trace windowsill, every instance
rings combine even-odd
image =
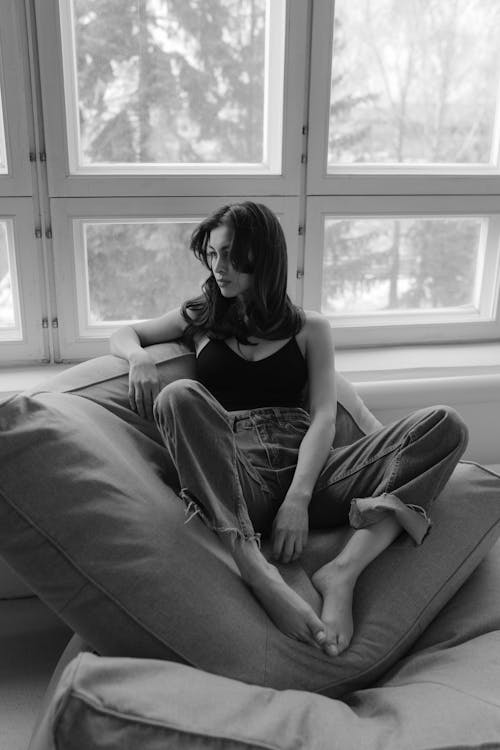
[[[364,391],[372,386],[376,389],[384,384],[395,381],[413,381],[416,387],[430,380],[473,380],[479,377],[478,383],[491,380],[500,382],[500,342],[487,342],[475,344],[449,344],[337,350],[336,355],[336,367],[344,376],[354,384],[360,384],[360,390]],[[77,364],[72,363],[53,364],[13,365],[0,368],[0,394],[2,398],[32,387],[38,383]]]
[[[500,402],[500,343],[488,342],[475,344],[450,344],[419,346],[397,346],[383,349],[345,350],[337,352],[336,367],[349,381],[356,385],[357,391],[368,404],[379,409],[401,409],[418,408],[429,403],[491,404]]]
[[[461,377],[484,375],[500,375],[500,342],[484,342],[472,344],[441,344],[409,346],[397,346],[381,348],[353,349],[338,350],[336,356],[336,368],[353,382],[374,382],[398,380]]]

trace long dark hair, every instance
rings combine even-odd
[[[275,214],[265,205],[247,201],[221,207],[201,222],[192,234],[190,248],[211,273],[202,286],[202,294],[185,302],[181,309],[187,325],[184,333],[190,341],[196,333],[205,333],[214,338],[226,338],[234,336],[242,343],[248,343],[248,335],[268,339],[277,339],[295,335],[302,328],[305,318],[303,311],[291,302],[286,290],[287,282],[287,249],[283,230]],[[223,297],[212,273],[207,256],[207,247],[211,231],[224,224],[234,231],[229,256],[234,268],[241,272],[252,274],[252,281],[244,302],[237,297],[228,299]]]

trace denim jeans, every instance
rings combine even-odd
[[[232,532],[244,539],[260,539],[260,534],[269,534],[274,517],[288,490],[295,471],[300,443],[310,423],[309,412],[299,407],[267,407],[237,412],[227,412],[203,385],[194,380],[180,379],[166,386],[157,397],[154,407],[155,420],[178,472],[181,498],[186,502],[187,520],[197,513],[216,533]],[[421,543],[431,526],[429,508],[448,480],[467,445],[467,429],[460,416],[451,408],[443,405],[421,409],[346,446],[331,449],[315,485],[309,507],[309,529],[325,529],[349,523],[356,528],[370,525],[392,513],[417,544]]]

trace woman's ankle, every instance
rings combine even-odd
[[[273,566],[268,562],[262,553],[256,539],[248,539],[236,538],[231,546],[232,555],[244,580],[249,584],[261,578],[265,575],[269,575]]]
[[[317,572],[312,575],[317,577],[328,576],[336,580],[340,580],[351,583],[353,587],[361,573],[360,569],[359,562],[351,558],[342,557],[342,552],[340,555],[328,562],[316,571]]]

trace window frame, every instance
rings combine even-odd
[[[363,218],[383,216],[450,216],[489,215],[493,217],[487,251],[488,261],[496,279],[496,289],[489,292],[489,301],[494,300],[495,313],[492,321],[458,322],[450,315],[441,323],[416,322],[418,318],[388,313],[384,319],[379,315],[361,325],[358,317],[355,324],[346,317],[331,318],[335,343],[341,348],[456,342],[471,342],[498,338],[500,334],[500,272],[493,256],[500,253],[498,242],[498,223],[500,215],[500,168],[489,167],[382,165],[339,165],[328,170],[329,109],[332,65],[333,23],[335,8],[335,0],[314,0],[311,35],[308,159],[306,183],[306,240],[303,259],[302,298],[303,306],[320,310],[323,252],[323,216]],[[500,128],[500,99],[497,105],[496,129]]]
[[[153,172],[146,175],[110,175],[70,174],[64,93],[61,38],[58,8],[58,0],[34,0],[36,9],[42,95],[44,103],[44,122],[46,138],[48,182],[51,197],[132,196],[175,196],[246,195],[295,195],[299,190],[301,175],[302,131],[307,115],[306,103],[308,38],[305,31],[308,27],[308,3],[301,0],[286,0],[286,11],[282,170],[278,175],[234,174],[201,175],[197,174],[175,175],[160,175]]]
[[[206,163],[179,164],[175,163],[149,164],[83,165],[79,164],[79,152],[80,134],[79,130],[68,127],[68,123],[78,121],[78,106],[76,87],[71,85],[77,76],[73,66],[75,58],[73,0],[59,0],[60,33],[65,91],[66,132],[68,147],[68,170],[71,175],[80,176],[102,175],[107,176],[138,176],[151,175],[183,177],[188,175],[203,176],[211,175],[236,176],[260,175],[265,176],[280,175],[281,169],[282,149],[278,148],[282,141],[282,128],[279,123],[283,123],[284,107],[284,82],[278,72],[285,63],[286,7],[286,0],[267,0],[266,20],[268,21],[265,38],[265,68],[270,69],[265,81],[263,151],[263,165],[252,164]],[[275,26],[280,33],[277,38],[270,36]]]
[[[32,173],[30,159],[31,144],[29,126],[28,109],[30,101],[29,96],[29,76],[25,73],[28,60],[27,45],[25,38],[25,24],[23,3],[10,2],[0,4],[0,86],[2,94],[6,155],[8,172],[0,174],[0,196],[10,197],[15,196],[27,196],[33,194]]]
[[[310,93],[307,195],[329,195],[334,196],[357,195],[500,195],[500,165],[494,169],[490,167],[442,166],[378,165],[339,165],[329,172],[327,162],[329,126],[329,107],[324,108],[325,101],[329,103],[332,66],[333,23],[335,8],[335,0],[314,0],[313,11],[310,77],[312,82]],[[500,129],[500,100],[497,104],[496,130]],[[320,112],[324,107],[322,117],[315,117],[314,112]]]
[[[309,197],[307,205],[308,245],[305,255],[302,293],[304,306],[319,310],[321,305],[322,275],[324,236],[324,218],[419,218],[491,217],[484,252],[485,260],[481,276],[486,288],[479,305],[482,309],[475,320],[467,320],[463,313],[427,311],[417,312],[372,313],[368,315],[341,315],[329,316],[336,345],[342,348],[363,347],[377,345],[399,345],[472,341],[500,338],[500,206],[495,197],[465,196],[347,196],[336,198],[333,203],[329,195]],[[487,307],[492,309],[492,318],[487,320]]]
[[[0,355],[2,360],[14,362],[35,361],[48,361],[48,320],[46,328],[43,328],[43,299],[40,281],[44,276],[43,265],[38,242],[33,233],[34,221],[33,203],[31,198],[10,198],[0,197],[0,221],[5,219],[13,221],[14,256],[19,295],[19,309],[22,331],[21,339],[0,341]]]
[[[497,236],[500,213],[500,169],[493,173],[490,168],[459,168],[358,165],[339,167],[328,173],[327,163],[328,126],[331,67],[332,22],[335,0],[286,0],[285,68],[282,173],[278,175],[110,175],[70,175],[68,162],[62,60],[59,26],[59,0],[22,0],[0,6],[0,69],[6,127],[7,157],[12,173],[0,176],[0,217],[6,205],[24,226],[18,231],[19,279],[22,286],[21,309],[28,326],[26,340],[18,346],[13,342],[0,342],[0,354],[5,361],[29,361],[54,359],[77,360],[108,353],[107,340],[78,333],[73,232],[71,222],[73,217],[121,216],[125,210],[139,218],[185,210],[185,215],[203,214],[225,203],[250,197],[282,212],[289,251],[288,291],[293,300],[307,308],[319,309],[322,257],[321,215],[360,217],[438,215],[448,216],[494,215]],[[380,347],[472,342],[497,340],[500,333],[500,270],[492,261],[494,237],[490,234],[490,280],[497,277],[495,319],[489,322],[428,324],[397,322],[376,325],[332,327],[337,348]],[[29,152],[46,152],[48,160],[30,164]],[[35,227],[41,231],[41,241],[34,238]],[[500,98],[496,126],[500,130]],[[48,318],[48,329],[41,328],[43,318]],[[30,37],[36,27],[36,40]]]

